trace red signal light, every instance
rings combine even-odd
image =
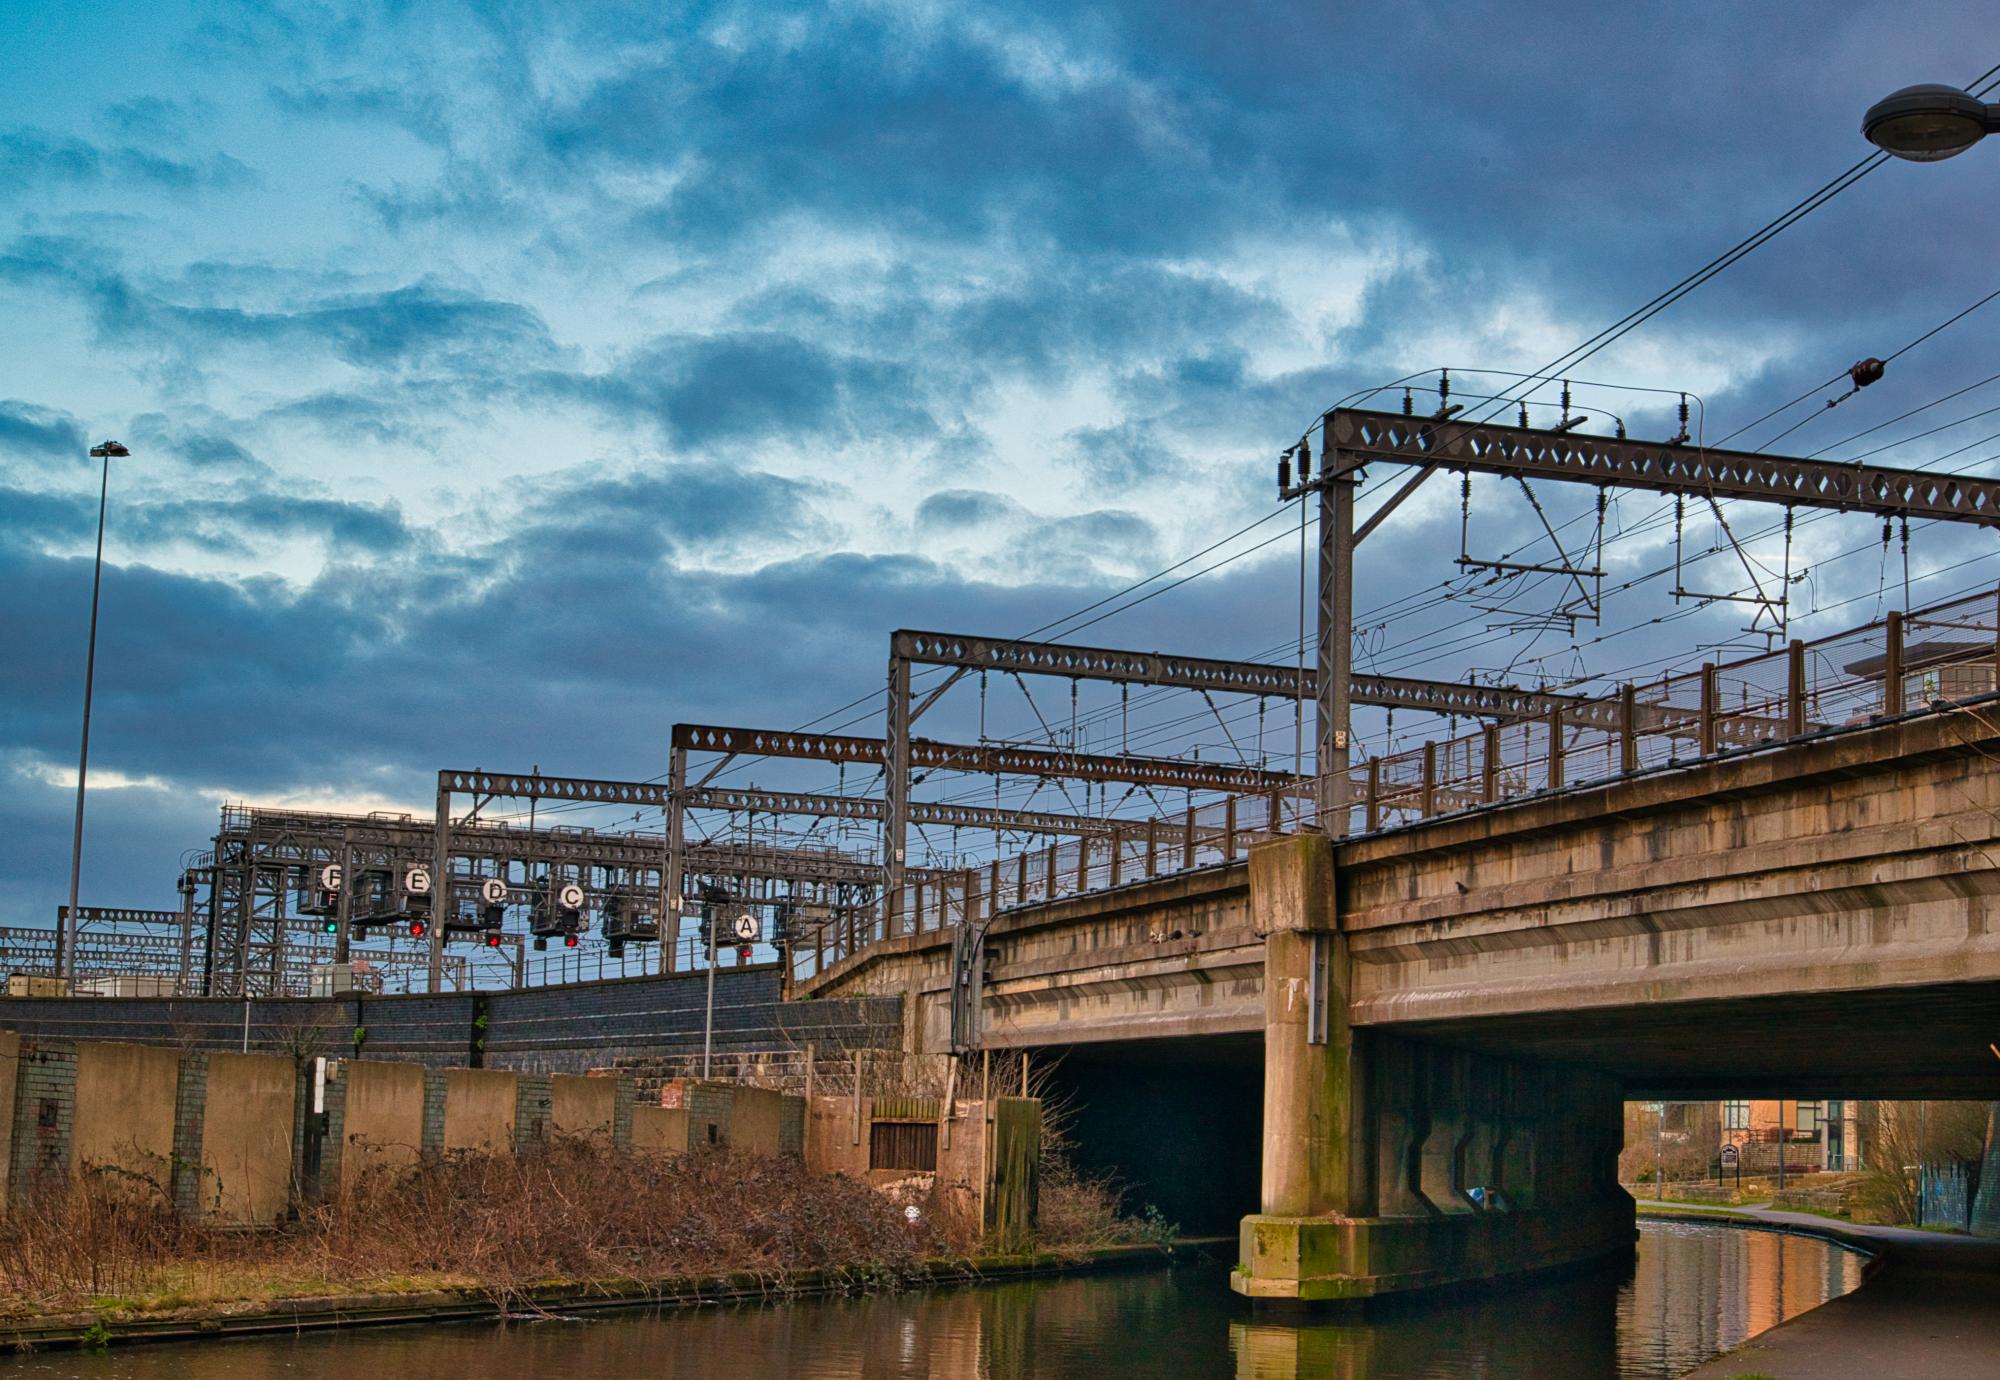
[[[564,944],[565,948],[574,948],[578,946],[579,942],[578,937],[574,935],[567,935],[564,939]]]
[[[409,924],[409,933],[414,938],[420,938],[424,936],[427,928],[424,922],[420,920],[412,920]]]
[[[500,934],[494,933],[489,933],[486,937],[486,945],[490,948],[499,948],[502,942]]]

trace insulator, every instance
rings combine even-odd
[[[1411,388],[1405,387],[1403,392],[1402,409],[1404,416],[1413,416],[1414,409],[1413,394]]]
[[[1309,436],[1302,439],[1298,446],[1298,479],[1302,486],[1311,483],[1312,455]]]
[[[1627,439],[1626,427],[1623,420],[1619,419],[1616,424],[1615,431],[1616,439],[1623,440]]]
[[[1891,520],[1885,517],[1882,528],[1882,542],[1886,547],[1892,539],[1892,524]]]
[[[1527,405],[1524,400],[1519,404],[1518,413],[1518,425],[1524,429],[1530,425]]]
[[[1278,486],[1281,494],[1291,488],[1291,451],[1282,453],[1278,463]]]
[[[1440,407],[1449,403],[1450,389],[1449,373],[1446,369],[1440,371],[1439,390]]]
[[[1848,372],[1854,388],[1860,389],[1880,380],[1884,375],[1886,367],[1885,361],[1872,357],[1853,363]]]

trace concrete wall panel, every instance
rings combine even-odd
[[[644,1154],[677,1154],[687,1150],[687,1111],[683,1108],[665,1108],[642,1104],[632,1107],[632,1152]]]
[[[178,1049],[105,1042],[84,1042],[77,1045],[76,1096],[70,1168],[73,1173],[89,1167],[109,1168],[143,1176],[169,1192],[180,1057]]]
[[[728,1138],[730,1148],[743,1152],[765,1155],[777,1155],[780,1151],[784,1095],[772,1090],[744,1087],[731,1089],[733,1096]]]
[[[270,1224],[283,1215],[290,1197],[297,1072],[291,1060],[282,1056],[217,1053],[209,1055],[206,1104],[202,1122],[201,1163],[205,1182],[203,1198],[225,1221]]]
[[[370,1168],[408,1166],[418,1161],[423,1131],[424,1071],[421,1065],[352,1060],[344,1065],[345,1095],[341,1176],[344,1184]]]
[[[510,1151],[515,1144],[517,1079],[513,1072],[456,1068],[445,1070],[444,1150]]]
[[[553,1129],[559,1135],[588,1137],[608,1145],[612,1139],[616,1115],[617,1085],[614,1079],[556,1074],[552,1080]]]

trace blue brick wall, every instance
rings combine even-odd
[[[67,1174],[73,1140],[76,1081],[76,1057],[74,1041],[54,1038],[22,1041],[17,1082],[10,1187],[12,1197],[19,1202],[47,1179]]]
[[[671,1072],[690,1072],[702,1049],[706,982],[700,974],[487,993],[486,1065],[537,1074],[677,1061]],[[252,1001],[249,1025],[251,1049],[305,1056],[353,1057],[356,1030],[364,1031],[361,1057],[420,1062],[432,1067],[465,1066],[472,1043],[475,997],[469,994]],[[901,1005],[896,997],[783,1004],[775,967],[719,971],[716,978],[714,1039],[719,1075],[760,1054],[792,1050],[811,1040],[830,1047],[893,1047],[899,1041]],[[194,1049],[239,1049],[243,1039],[243,1002],[233,999],[0,998],[0,1026],[37,1039],[113,1039]]]
[[[516,1107],[515,1146],[518,1151],[547,1143],[552,1130],[552,1076],[544,1074],[520,1074],[516,1080]]]
[[[187,1215],[198,1215],[219,1190],[219,1185],[204,1182],[202,1171],[202,1147],[207,1094],[208,1055],[204,1052],[196,1051],[183,1054],[180,1061],[176,1098],[171,1174],[171,1195],[177,1208]]]

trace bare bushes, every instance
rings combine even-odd
[[[542,1282],[606,1283],[745,1271],[777,1277],[807,1269],[848,1273],[858,1286],[888,1284],[909,1276],[926,1260],[967,1251],[974,1243],[951,1231],[951,1213],[923,1211],[912,1222],[899,1204],[853,1179],[811,1175],[799,1161],[709,1150],[669,1157],[621,1154],[587,1141],[560,1140],[524,1153],[451,1153],[408,1168],[366,1170],[327,1203],[305,1208],[294,1222],[273,1231],[243,1231],[185,1219],[158,1186],[99,1173],[42,1184],[0,1220],[0,1293],[15,1312],[59,1312],[99,1306],[146,1310],[247,1298],[401,1291],[457,1285],[509,1299]]]
[[[86,1172],[77,1183],[54,1179],[40,1185],[0,1217],[0,1294],[16,1307],[48,1309],[74,1305],[84,1300],[143,1291],[163,1266],[195,1254],[214,1254],[220,1245],[211,1233],[181,1218],[163,1187],[147,1179],[120,1171],[99,1169]]]
[[[654,1278],[730,1270],[775,1271],[840,1268],[897,1273],[943,1251],[948,1244],[924,1218],[913,1224],[879,1194],[847,1179],[811,1176],[798,1161],[708,1150],[671,1157],[622,1155],[583,1141],[563,1140],[520,1155],[453,1153],[406,1170],[366,1172],[334,1202],[309,1212],[299,1234],[303,1244],[343,1278],[370,1273],[436,1273],[469,1277],[495,1287],[516,1288],[547,1280]]]

